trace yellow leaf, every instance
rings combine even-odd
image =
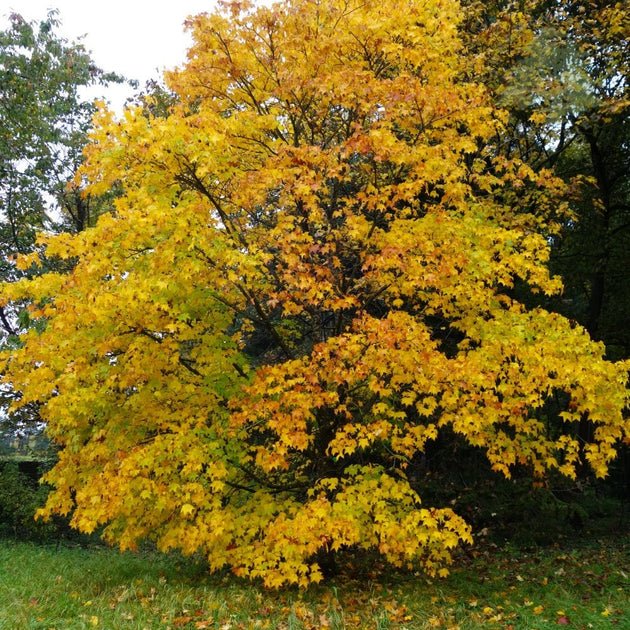
[[[180,511],[183,516],[187,516],[191,515],[195,513],[195,507],[191,504],[185,504],[181,507]]]

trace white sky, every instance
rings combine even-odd
[[[147,79],[159,77],[163,69],[169,69],[184,63],[187,49],[191,43],[190,36],[184,32],[183,23],[187,16],[212,11],[216,0],[0,0],[0,28],[5,29],[8,24],[8,16],[13,12],[21,14],[27,20],[41,20],[45,18],[49,9],[58,9],[61,23],[57,33],[69,40],[77,40],[84,35],[82,42],[91,55],[96,65],[107,71],[113,71],[139,81],[142,88]],[[106,97],[118,111],[126,98],[134,93],[130,88],[117,87],[107,92]]]

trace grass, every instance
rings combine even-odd
[[[267,628],[282,630],[365,628],[378,630],[439,628],[525,630],[552,628],[630,628],[630,537],[626,534],[613,538],[585,539],[579,544],[528,550],[487,546],[462,553],[450,577],[445,580],[428,579],[424,575],[372,573],[365,568],[304,592],[294,589],[274,593],[226,574],[210,576],[201,561],[150,552],[121,554],[111,549],[46,546],[0,541],[0,630],[54,629],[67,630],[100,628],[111,629],[214,629]]]

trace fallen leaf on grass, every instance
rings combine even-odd
[[[561,615],[563,616],[558,617],[557,621],[555,622],[559,625],[569,625],[570,623],[570,619],[565,615]]]

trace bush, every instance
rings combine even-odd
[[[44,504],[48,493],[48,487],[37,485],[31,477],[21,471],[17,462],[6,462],[0,465],[0,536],[8,536],[23,539],[29,539],[47,537],[53,525],[34,520],[35,511]]]
[[[92,543],[97,537],[78,533],[69,526],[68,519],[60,516],[54,516],[47,522],[35,518],[36,511],[44,505],[51,489],[48,485],[38,483],[39,478],[51,466],[47,462],[24,462],[6,461],[0,463],[0,538],[10,538],[18,540],[37,542],[59,542],[65,540],[81,544]]]

